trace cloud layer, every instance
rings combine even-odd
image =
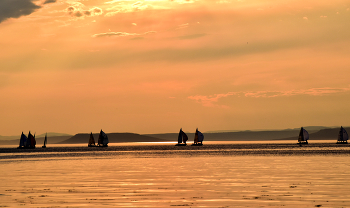
[[[189,96],[188,98],[196,101],[204,106],[209,107],[224,107],[226,106],[216,104],[218,103],[220,98],[223,98],[235,95],[236,96],[241,97],[264,98],[270,98],[286,96],[308,95],[311,96],[320,96],[333,94],[340,93],[349,92],[350,88],[346,87],[347,88],[335,88],[325,87],[323,88],[313,88],[300,90],[278,91],[260,91],[238,92],[230,92],[222,94],[216,94],[208,96],[199,95],[193,96]]]
[[[1,0],[0,3],[0,23],[10,18],[20,18],[18,17],[29,15],[38,9],[42,7],[41,5],[37,5],[33,3],[33,0]],[[53,3],[57,1],[55,0],[46,0],[43,4]]]

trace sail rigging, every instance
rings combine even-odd
[[[306,131],[302,126],[299,134],[298,141],[300,143],[308,143],[309,135],[307,131]]]
[[[192,145],[193,146],[200,146],[204,144],[202,143],[204,139],[204,135],[199,131],[198,132],[198,128],[197,128],[195,133],[194,142]]]
[[[341,126],[338,136],[338,142],[347,142],[348,138],[348,134],[346,130]]]
[[[108,141],[108,136],[101,130],[103,129],[101,129],[98,140],[98,146],[104,146],[104,147],[108,146],[109,140]]]
[[[177,142],[176,146],[185,146],[187,145],[186,142],[188,139],[187,135],[182,131],[182,128],[181,128],[178,135],[178,144]]]

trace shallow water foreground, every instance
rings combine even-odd
[[[290,156],[189,156],[183,155],[158,157],[160,156],[121,155],[104,158],[97,156],[93,158],[83,157],[45,157],[37,158],[0,160],[1,173],[0,202],[0,207],[133,207],[350,207],[350,163],[347,156],[326,155]]]

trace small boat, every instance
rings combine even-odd
[[[93,136],[92,132],[91,132],[89,140],[88,147],[96,147],[95,141]]]
[[[187,145],[186,142],[188,139],[187,135],[182,131],[182,129],[181,127],[178,137],[178,143],[174,146],[185,146]]]
[[[298,139],[298,144],[308,144],[309,135],[307,131],[302,127],[301,128]]]
[[[19,147],[16,149],[22,149],[26,148],[28,139],[26,135],[22,134],[24,133],[22,132],[19,144]]]
[[[348,138],[348,134],[346,130],[341,126],[338,136],[338,139],[337,144],[347,144],[348,142],[347,143]]]
[[[98,140],[98,145],[96,146],[101,147],[108,147],[108,145],[109,141],[107,135],[101,130],[103,129],[101,129]]]
[[[43,144],[42,148],[46,148],[47,138],[47,133],[46,133],[44,141],[44,146]]]
[[[197,127],[195,135],[194,142],[191,146],[202,146],[203,144],[204,136],[199,130],[198,132],[198,128]]]

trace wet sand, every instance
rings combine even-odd
[[[26,150],[20,150],[13,148],[0,148],[0,166],[1,170],[0,179],[3,183],[0,187],[0,207],[157,207],[350,207],[350,182],[348,178],[350,174],[350,147],[346,145],[339,145],[328,143],[319,143],[301,147],[295,144],[212,144],[199,147],[176,147],[172,145],[135,145],[113,146],[106,148],[92,148],[75,146],[63,147],[41,148]]]

